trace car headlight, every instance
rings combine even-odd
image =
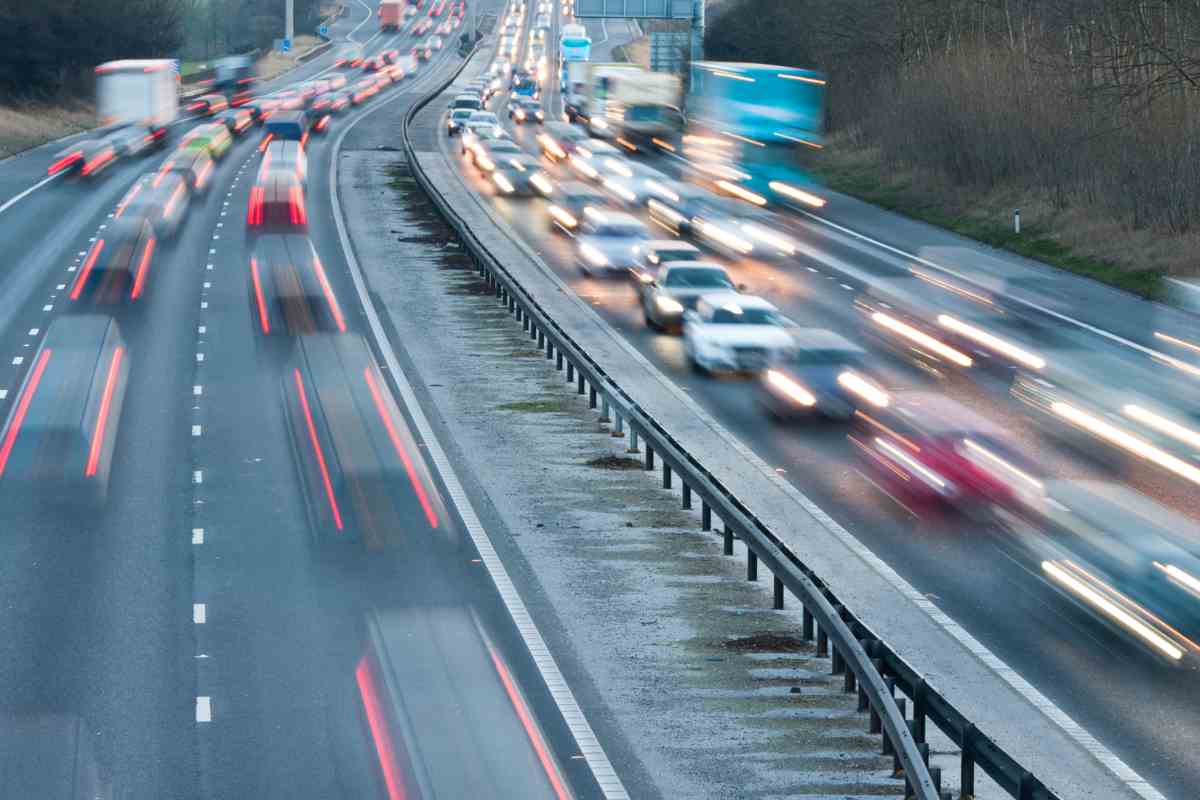
[[[549,195],[553,193],[553,184],[546,176],[541,173],[536,173],[530,177],[530,182],[541,192],[545,195]]]
[[[775,370],[768,370],[766,378],[770,386],[797,404],[808,407],[814,406],[817,401],[816,397],[807,389],[786,375]]]
[[[592,127],[598,130],[605,130],[609,128],[607,121],[601,118],[596,118],[591,120]]]
[[[509,181],[505,175],[497,171],[492,174],[493,180],[500,189],[507,194],[510,194],[514,192],[514,185]]]
[[[540,121],[544,120],[544,113],[540,110],[536,112],[535,113],[536,118]]]
[[[606,255],[592,245],[586,243],[581,245],[580,252],[584,259],[595,266],[607,266],[609,261]]]
[[[679,314],[683,312],[684,308],[683,304],[673,298],[663,295],[656,296],[656,305],[661,312],[668,314]]]
[[[519,109],[515,112],[515,116],[519,121],[524,121],[526,117],[525,111]]]

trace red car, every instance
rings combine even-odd
[[[872,474],[885,491],[902,502],[925,506],[948,505],[967,512],[998,506],[1011,507],[1022,502],[1023,494],[1041,487],[1041,471],[1007,443],[1008,437],[999,427],[954,400],[932,392],[904,391],[893,394],[886,408],[860,409],[854,415],[855,430],[849,437],[864,456]]]

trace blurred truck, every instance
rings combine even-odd
[[[398,31],[402,26],[404,19],[404,11],[406,3],[402,0],[382,0],[379,5],[378,14],[380,29],[384,31]]]
[[[728,167],[725,180],[740,181],[746,189],[773,201],[810,208],[824,206],[824,201],[810,190],[817,183],[803,164],[803,156],[824,146],[826,79],[821,72],[782,66],[736,62],[695,61],[691,65],[689,89],[685,105],[688,134],[693,142],[711,144],[711,160]],[[697,161],[705,159],[696,146],[690,158]],[[711,163],[708,172],[715,174],[716,163]]]
[[[126,60],[108,62],[95,67],[97,110],[101,126],[114,127],[133,125],[145,129],[160,145],[165,143],[168,128],[179,115],[178,78],[170,59]]]
[[[681,111],[682,83],[678,76],[668,73],[640,70],[620,72],[610,78],[610,89],[606,112],[607,124],[613,135],[628,149],[643,150],[652,147],[655,140],[669,143],[674,141],[682,128],[683,120]]]
[[[593,136],[611,138],[613,133],[608,124],[607,111],[615,83],[621,75],[641,72],[641,67],[627,63],[570,62],[568,66],[568,84],[565,103],[568,120],[572,122],[581,121]]]
[[[231,106],[238,107],[248,102],[251,96],[251,89],[257,78],[257,65],[254,59],[246,55],[237,55],[221,58],[216,63],[212,87],[213,91],[225,95]]]

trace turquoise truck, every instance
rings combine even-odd
[[[814,191],[818,183],[802,165],[802,155],[824,147],[826,77],[818,71],[781,66],[735,62],[693,61],[686,103],[686,128],[682,144],[686,159],[724,170],[721,178],[775,203],[819,207],[825,203]]]

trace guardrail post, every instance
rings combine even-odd
[[[601,395],[601,412],[599,420],[600,423],[606,423],[610,421],[609,407],[609,403],[607,395]]]
[[[651,446],[647,443],[645,455],[645,471],[653,471],[655,468],[655,453]]]
[[[1033,800],[1033,791],[1035,783],[1033,775],[1027,771],[1023,771],[1019,779],[1018,787],[1017,800]]]
[[[960,796],[962,800],[974,800],[975,792],[975,778],[974,741],[977,730],[973,724],[967,722],[963,729],[960,744],[961,751],[960,764]]]
[[[915,741],[919,744],[926,742],[926,681],[922,678],[918,678],[912,688],[913,712],[913,733]]]
[[[773,608],[776,610],[784,610],[784,586],[783,582],[778,576],[774,576],[774,587]]]
[[[639,438],[638,431],[631,424],[630,429],[630,445],[626,453],[635,453],[639,452]]]
[[[552,343],[547,337],[545,341],[546,355],[546,359],[551,360],[554,356],[554,347]]]
[[[828,636],[823,626],[818,626],[817,633],[817,642],[816,653],[818,657],[824,657],[828,656]]]
[[[624,436],[624,420],[620,413],[613,413],[615,425],[614,436]]]
[[[835,645],[831,650],[831,674],[836,675],[843,674],[846,670],[844,660],[838,648]]]
[[[758,561],[757,554],[748,547],[747,550],[748,554],[747,567],[747,581],[757,582],[757,573]]]
[[[664,489],[672,489],[672,470],[669,464],[664,461],[662,468],[663,477],[662,480],[662,485]]]
[[[734,532],[732,526],[726,522],[723,526],[723,554],[727,556],[733,555],[734,545]]]
[[[802,639],[805,641],[812,641],[814,637],[814,631],[815,621],[811,611],[805,606],[802,613]]]
[[[556,352],[556,370],[562,371],[564,366],[564,360],[562,350],[558,349]]]
[[[530,328],[530,338],[537,340],[539,349],[542,345],[542,332],[531,319]]]
[[[706,501],[702,500],[702,531],[710,531],[712,526],[712,512],[711,507]]]
[[[691,492],[691,486],[685,482],[682,485],[682,510],[690,510],[692,507]]]
[[[585,379],[582,372],[578,372],[577,377],[577,394],[582,395],[585,393]]]
[[[566,382],[570,382],[574,381],[574,377],[575,369],[573,363],[568,361],[566,367]]]
[[[589,387],[589,408],[594,410],[597,406],[597,390],[594,385]]]

